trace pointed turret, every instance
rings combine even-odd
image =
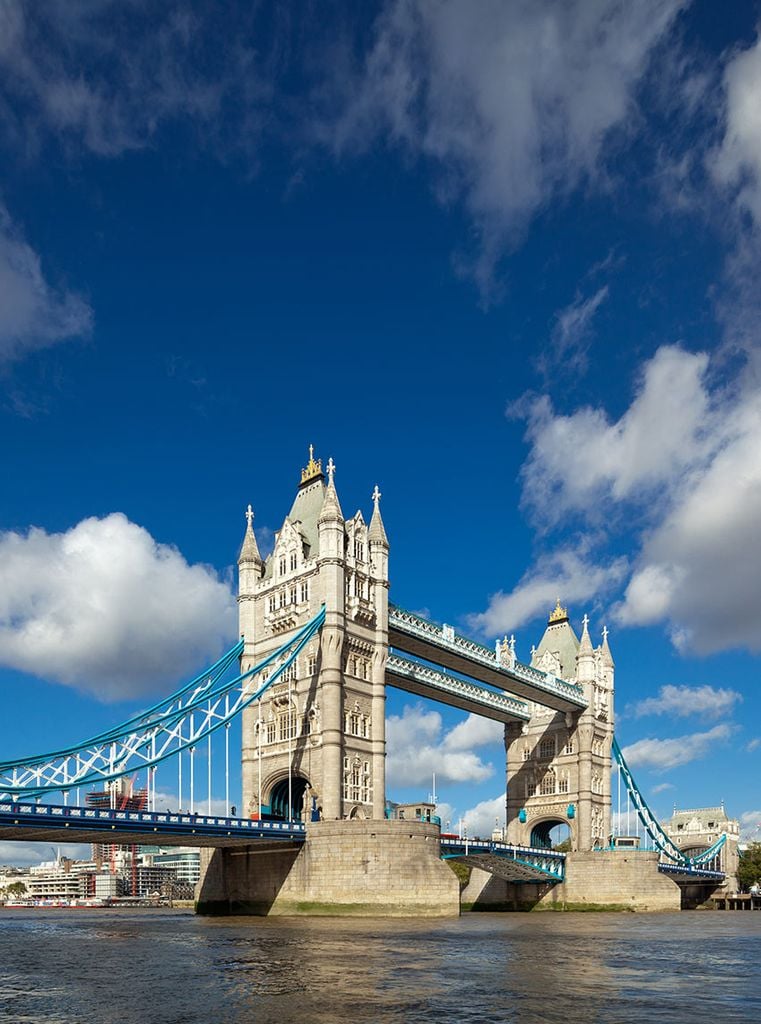
[[[579,682],[587,682],[592,681],[595,677],[595,655],[588,628],[589,619],[586,613],[583,618],[583,629],[576,661],[576,677]]]
[[[239,556],[238,563],[240,567],[244,564],[251,564],[260,570],[263,564],[253,529],[253,525],[254,514],[251,506],[249,503],[246,513],[247,525]]]
[[[328,479],[328,483],[325,493],[321,512],[318,521],[318,526],[331,522],[338,522],[343,523],[344,519],[335,487],[334,482],[335,465],[330,457],[327,467]]]
[[[389,547],[388,541],[380,511],[379,505],[381,494],[376,484],[372,497],[374,503],[374,507],[369,528],[368,538],[371,543],[383,545],[387,548]]]
[[[608,631],[607,627],[603,627],[602,633],[603,637],[603,641],[600,650],[603,665],[608,668],[614,668],[614,662],[608,642]]]

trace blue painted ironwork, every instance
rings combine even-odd
[[[618,743],[614,736],[612,744],[613,757],[618,766],[635,809],[642,824],[658,850],[681,870],[685,867],[698,867],[714,857],[721,849],[726,841],[726,834],[722,835],[711,847],[692,858],[686,856],[666,833],[649,807],[637,786]],[[664,868],[670,869],[671,865],[665,864]],[[719,876],[724,877],[723,872],[718,872]]]
[[[185,835],[189,843],[192,836],[240,837],[245,842],[259,838],[304,841],[307,826],[298,821],[261,821],[242,818],[173,812],[135,811],[1,801],[0,806],[0,827],[17,827],[31,830],[28,838],[33,839],[33,831],[55,828],[68,828],[72,830],[101,831],[109,833],[155,833],[158,841],[162,835]]]
[[[501,842],[476,839],[442,837],[440,842],[443,859],[462,859],[468,857],[487,854],[512,861],[554,882],[563,882],[566,858],[564,853],[541,848],[518,846]]]
[[[542,703],[542,697],[562,698],[564,703],[578,709],[584,709],[588,703],[581,686],[514,660],[511,665],[504,665],[497,658],[495,651],[456,632],[452,627],[431,622],[396,605],[389,604],[389,629],[450,652],[468,661],[475,666],[483,666],[504,679],[506,688],[510,689],[510,682],[519,681],[530,686],[536,693],[536,703]]]
[[[52,792],[67,792],[74,788],[116,779],[144,768],[150,768],[183,751],[194,748],[199,741],[225,726],[246,707],[262,696],[286,671],[324,622],[325,606],[287,641],[255,666],[226,683],[216,685],[220,676],[242,650],[240,642],[212,667],[212,674],[199,683],[200,677],[178,690],[172,696],[89,741],[52,753],[41,754],[0,764],[0,799],[19,797],[36,798]],[[271,673],[256,686],[251,684],[265,672]]]

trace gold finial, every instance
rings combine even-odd
[[[306,467],[301,471],[301,482],[302,484],[318,476],[322,475],[322,468],[321,459],[314,460],[314,447],[310,443],[309,448],[309,461]]]
[[[568,619],[568,609],[561,606],[559,596],[556,602],[556,606],[549,616],[548,624],[551,624],[564,621]]]

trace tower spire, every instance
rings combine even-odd
[[[343,522],[343,516],[335,487],[334,478],[336,467],[331,457],[329,460],[327,468],[328,474],[328,484],[326,488],[322,508],[318,520],[318,525],[331,521]]]
[[[381,493],[376,483],[372,496],[374,507],[369,527],[368,538],[371,543],[375,543],[382,544],[388,547],[388,541],[379,507]]]
[[[614,663],[611,651],[608,642],[608,631],[607,626],[604,626],[602,631],[603,641],[601,646],[601,650],[603,663],[607,667],[614,667]]]
[[[252,563],[259,567],[263,564],[258,547],[253,529],[253,525],[254,515],[251,504],[248,504],[245,514],[247,525],[238,561],[239,565],[246,562]]]

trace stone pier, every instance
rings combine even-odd
[[[338,820],[309,823],[306,841],[298,848],[287,849],[271,844],[202,851],[201,878],[197,888],[196,910],[202,914],[422,916],[457,916],[460,908],[458,879],[440,856],[438,827],[432,824],[391,820],[374,821]]]

